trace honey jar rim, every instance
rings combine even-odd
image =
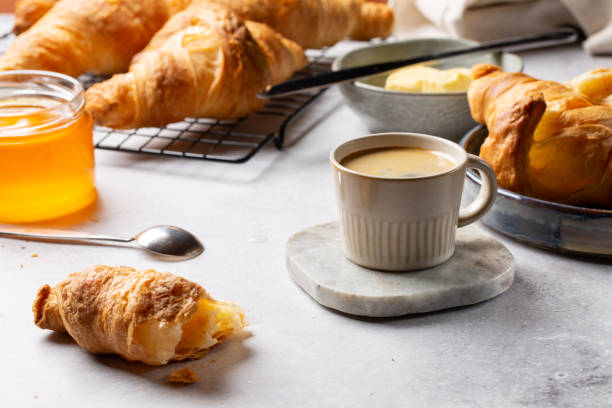
[[[0,101],[2,98],[2,88],[8,88],[8,83],[21,84],[29,84],[31,88],[24,87],[21,92],[14,91],[15,95],[8,94],[5,98],[40,97],[52,97],[58,102],[54,105],[49,107],[41,107],[34,112],[51,112],[56,111],[57,115],[49,115],[53,119],[34,125],[17,126],[4,129],[0,128],[0,139],[9,139],[13,137],[22,138],[38,132],[66,126],[80,118],[84,111],[85,101],[85,95],[84,88],[78,80],[67,75],[51,71],[37,70],[9,70],[0,72]],[[60,115],[61,109],[68,107],[74,113],[67,118]],[[40,85],[40,90],[35,88]],[[47,88],[43,92],[43,87]]]

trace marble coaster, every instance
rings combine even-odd
[[[458,229],[455,254],[444,264],[425,270],[406,272],[389,272],[372,270],[354,264],[343,256],[342,243],[338,223],[333,222],[308,228],[293,235],[287,243],[286,256],[288,270],[293,280],[320,304],[349,314],[376,317],[386,317],[427,312],[477,303],[495,297],[508,289],[514,280],[515,270],[514,258],[507,248],[480,227],[473,225]]]

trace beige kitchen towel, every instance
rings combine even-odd
[[[447,34],[473,39],[479,41],[487,41],[512,36],[546,31],[563,24],[577,25],[586,33],[587,39],[583,44],[588,52],[594,54],[612,53],[612,0],[393,0],[393,5],[398,17],[398,34],[403,36],[411,32],[421,35],[428,32],[435,32],[429,25]],[[406,18],[408,12],[410,17]]]

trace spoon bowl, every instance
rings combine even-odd
[[[204,246],[194,235],[187,231],[178,227],[166,225],[158,225],[145,230],[134,237],[134,240],[144,249],[158,256],[170,257],[177,260],[184,260],[196,257],[204,251]]]

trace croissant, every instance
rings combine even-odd
[[[99,74],[108,74],[127,70],[132,57],[146,45],[154,34],[172,14],[184,8],[191,0],[59,0],[40,20],[25,32],[19,35],[0,59],[0,70],[21,69],[41,69],[54,71],[76,76],[89,71]]]
[[[241,117],[262,107],[264,102],[255,95],[267,86],[288,79],[296,70],[305,66],[307,62],[301,47],[263,24],[250,21],[240,22],[236,16],[220,6],[209,3],[198,3],[173,16],[153,39],[147,49],[135,57],[128,73],[115,75],[111,79],[94,85],[87,92],[87,108],[97,123],[114,128],[131,128],[145,126],[157,126],[181,120],[185,117],[211,117],[223,119]]]
[[[489,135],[481,147],[480,156],[494,168],[500,186],[524,195],[567,204],[612,207],[612,107],[602,102],[612,88],[612,80],[593,81],[596,72],[573,81],[574,88],[555,82],[538,80],[521,73],[504,73],[497,67],[485,63],[472,67],[473,81],[467,93],[471,112],[474,119],[488,127]]]
[[[129,361],[139,361],[149,365],[162,365],[172,361],[199,358],[233,332],[246,326],[243,312],[238,305],[214,300],[197,284],[172,274],[148,270],[139,271],[129,267],[96,266],[73,274],[53,288],[46,284],[39,290],[33,308],[35,324],[41,328],[67,333],[83,348],[93,353],[117,354]]]
[[[394,26],[394,14],[392,9],[385,4],[368,1],[362,1],[360,5],[360,9],[355,22],[348,36],[355,40],[368,40],[379,37],[384,38],[390,36]]]
[[[612,69],[608,68],[601,68],[589,71],[576,77],[570,81],[568,85],[574,90],[588,97],[596,103],[605,103],[609,102],[608,98],[612,93]]]
[[[50,10],[57,1],[58,0],[18,0],[15,4],[14,17],[14,28],[13,30],[17,35],[26,30],[42,17],[46,13]]]
[[[305,48],[318,48],[335,44],[348,36],[358,40],[366,40],[376,37],[387,37],[392,31],[394,19],[392,10],[385,4],[368,2],[362,0],[211,0],[207,0],[223,5],[243,19],[265,23],[286,37],[296,42]]]
[[[21,33],[41,19],[32,32],[19,37],[0,61],[0,70],[13,69],[46,69],[77,76],[88,71],[100,74],[109,74],[126,71],[132,56],[142,49],[152,36],[171,15],[188,6],[193,0],[86,0],[19,0],[15,8],[15,33]],[[384,4],[354,0],[196,0],[196,2],[216,2],[236,13],[241,19],[265,23],[304,47],[315,48],[334,44],[347,36],[359,40],[389,36],[393,27],[393,11]]]

